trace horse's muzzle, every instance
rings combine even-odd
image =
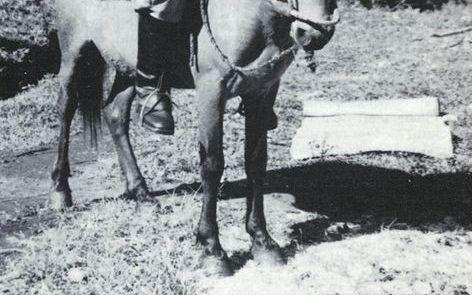
[[[319,25],[315,24],[309,25],[305,23],[294,23],[292,29],[292,36],[297,44],[299,45],[306,51],[320,50],[330,41],[334,33],[335,29],[335,25]]]

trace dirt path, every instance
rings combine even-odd
[[[0,156],[0,221],[17,218],[38,207],[43,207],[47,200],[51,185],[50,173],[54,164],[57,146],[47,146],[15,154],[4,155]],[[109,169],[102,169],[116,165],[115,155],[111,142],[103,140],[100,144],[100,148],[98,152],[88,146],[80,137],[72,139],[70,155],[70,160],[73,177],[69,178],[74,195],[74,201],[78,204],[90,199],[114,196],[123,188],[120,182],[120,175],[107,175]]]

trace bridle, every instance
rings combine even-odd
[[[287,56],[291,55],[294,57],[300,46],[300,45],[295,42],[292,46],[284,50],[277,55],[262,64],[246,67],[240,67],[234,64],[221,49],[217,43],[211,28],[207,10],[208,0],[200,0],[200,10],[203,26],[208,34],[209,40],[217,54],[230,70],[232,72],[246,73],[255,72],[267,67],[274,68],[275,64]],[[337,24],[340,20],[339,10],[336,7],[330,20],[317,20],[311,19],[299,11],[298,0],[288,0],[288,2],[284,2],[283,0],[267,0],[274,8],[275,12],[294,21],[298,21],[306,23],[310,25],[327,26],[331,26]]]
[[[299,5],[298,0],[288,0],[288,2],[284,2],[280,0],[269,0],[272,4],[278,13],[284,16],[289,18],[293,18],[293,20],[303,22],[311,25],[326,26],[332,26],[337,24],[340,20],[340,16],[338,8],[334,9],[333,13],[330,17],[330,20],[321,20],[313,19],[305,15],[299,11]]]

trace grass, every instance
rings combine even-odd
[[[0,285],[5,294],[20,294],[26,292],[45,294],[158,294],[194,294],[195,285],[185,279],[190,274],[197,252],[192,245],[190,226],[188,218],[192,216],[187,210],[193,210],[190,206],[180,207],[173,206],[174,212],[161,212],[153,206],[143,206],[137,210],[132,203],[120,202],[116,201],[93,206],[89,212],[69,212],[62,216],[57,227],[49,229],[37,237],[22,241],[27,253],[19,262],[11,262],[7,268],[14,268],[15,272],[10,272],[0,280]],[[180,217],[176,223],[176,213]],[[190,272],[185,274],[186,269]]]
[[[46,0],[42,1],[34,0],[0,0],[0,19],[2,24],[0,27],[0,79],[2,82],[0,85],[0,100],[13,96],[18,91],[23,89],[29,84],[34,84],[47,73],[56,72],[58,65],[57,51],[54,46],[56,44],[50,40],[49,34],[54,27],[54,17],[53,0]]]
[[[0,40],[4,39],[14,41],[31,46],[36,45],[40,46],[45,45],[48,41],[47,36],[52,28],[54,19],[53,0],[47,0],[40,1],[34,0],[0,0],[0,19],[2,19],[2,25],[0,29]]]
[[[368,233],[344,236],[341,242],[301,245],[287,264],[276,269],[250,261],[234,277],[221,280],[212,279],[197,271],[199,250],[194,247],[192,234],[200,204],[197,196],[163,198],[164,212],[158,215],[153,205],[143,205],[137,211],[134,204],[121,201],[92,204],[85,210],[72,211],[59,216],[58,225],[30,237],[21,235],[9,241],[15,246],[24,249],[25,254],[7,256],[5,270],[0,277],[0,288],[13,294],[28,293],[51,294],[74,293],[153,293],[158,289],[159,294],[227,293],[264,294],[296,290],[301,294],[347,293],[412,294],[445,293],[466,294],[472,291],[470,246],[472,242],[470,232],[455,224],[450,228],[427,227],[423,232],[409,227],[403,231],[383,229],[378,225]],[[269,169],[283,168],[329,162],[372,166],[419,175],[470,173],[472,168],[472,96],[472,63],[470,33],[447,38],[430,38],[433,32],[454,29],[472,24],[472,11],[463,6],[447,5],[440,11],[421,13],[414,10],[387,11],[380,9],[367,10],[353,6],[342,6],[343,19],[331,43],[317,55],[319,66],[316,74],[309,73],[300,60],[285,75],[275,109],[279,117],[279,128],[269,133]],[[328,157],[304,162],[291,161],[288,152],[291,140],[300,124],[302,99],[339,100],[337,101],[406,98],[424,95],[438,96],[443,112],[457,115],[458,121],[451,127],[455,138],[455,157],[446,160],[398,153]],[[140,167],[152,190],[160,190],[164,184],[198,181],[197,123],[196,100],[193,92],[176,92],[174,96],[180,107],[176,109],[177,128],[175,137],[163,137],[150,134],[132,122],[131,133]],[[56,79],[50,77],[11,100],[0,102],[0,154],[4,155],[56,142],[58,131],[55,103],[58,88]],[[237,257],[246,255],[250,242],[243,228],[244,200],[220,201],[219,214],[223,246]],[[224,180],[243,179],[243,118],[235,113],[239,101],[234,100],[229,103],[225,118],[225,145],[226,165]],[[282,245],[290,245],[292,226],[320,217],[289,206],[292,200],[282,198],[280,202],[269,201],[267,206],[270,231]],[[110,165],[107,175],[120,175],[118,165]],[[79,124],[75,122],[73,134],[79,133]],[[94,184],[102,186],[102,181],[96,178]]]
[[[316,246],[310,246],[295,257],[285,266],[274,269],[274,267],[262,267],[251,262],[233,277],[216,282],[210,294],[360,294],[458,294],[470,292],[471,282],[469,278],[471,256],[470,251],[470,244],[472,237],[470,233],[457,233],[427,234],[416,231],[398,231],[386,230],[379,233],[355,238],[335,243],[326,243]]]
[[[341,241],[297,246],[295,256],[291,257],[286,265],[277,266],[249,260],[244,267],[232,277],[223,279],[214,277],[199,268],[200,252],[192,234],[201,203],[197,195],[187,195],[162,198],[163,211],[148,203],[138,207],[133,203],[118,201],[100,202],[59,215],[55,226],[50,228],[45,227],[41,234],[28,238],[19,235],[9,239],[16,247],[21,247],[23,254],[7,256],[5,263],[6,270],[0,278],[0,287],[5,294],[249,294],[464,294],[472,289],[472,282],[469,275],[472,270],[470,246],[472,242],[472,233],[461,230],[438,233],[428,233],[412,230],[403,231],[384,229],[377,233],[352,237]],[[282,246],[291,247],[290,232],[294,225],[310,220],[323,220],[322,216],[304,212],[291,206],[295,199],[287,195],[266,196],[266,208],[269,230]],[[220,202],[219,213],[222,244],[232,256],[246,257],[250,246],[249,236],[243,231],[244,209],[244,199]]]
[[[67,294],[75,293],[120,294],[126,293],[137,294],[192,294],[206,287],[198,283],[204,280],[207,274],[198,270],[200,252],[194,245],[193,226],[201,205],[200,199],[193,195],[161,198],[162,210],[148,204],[137,207],[134,203],[115,201],[93,204],[87,208],[72,211],[60,216],[57,225],[30,239],[20,237],[10,239],[26,251],[19,261],[11,256],[5,267],[14,271],[5,273],[0,279],[0,285],[7,294],[16,294],[39,291],[40,293]],[[241,210],[244,200],[235,200],[220,208],[220,222],[222,230],[222,241],[230,252],[249,250],[249,236],[243,232],[244,211]],[[282,227],[275,228],[276,236],[287,235],[285,226],[311,218],[317,215],[303,212],[290,206],[290,198],[280,196],[275,198],[268,205],[268,211],[272,219],[284,219],[287,223]],[[235,226],[242,230],[234,230]]]
[[[0,101],[1,108],[0,115],[0,124],[2,127],[2,132],[0,132],[0,151],[5,153],[33,148],[48,145],[52,142],[56,141],[59,130],[59,126],[57,112],[55,108],[55,104],[58,96],[59,88],[56,78],[48,77],[40,82],[38,86],[27,91],[10,100]]]

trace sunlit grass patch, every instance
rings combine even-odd
[[[218,279],[198,268],[201,252],[195,242],[194,229],[198,221],[200,206],[200,195],[186,195],[161,198],[161,209],[150,203],[144,203],[136,206],[136,202],[112,201],[93,204],[81,210],[74,210],[58,215],[59,220],[56,225],[50,228],[45,228],[43,233],[30,237],[18,236],[9,240],[24,254],[7,256],[5,271],[0,275],[0,285],[7,294],[38,293],[59,294],[83,293],[108,294],[185,294],[206,293]],[[244,231],[245,199],[219,202],[219,221],[222,244],[231,256],[234,252],[248,251],[250,247],[249,235]],[[266,196],[267,217],[270,229],[276,239],[283,245],[290,244],[289,233],[292,225],[317,217],[316,214],[304,212],[293,207],[294,198],[287,195]]]
[[[54,19],[54,10],[53,5],[54,1],[50,0],[34,1],[36,0],[0,0],[0,18],[2,21],[2,25],[0,28],[0,40],[5,39],[25,43],[31,45],[43,45],[48,42],[47,35],[52,28],[52,24]]]
[[[150,203],[139,204],[118,200],[96,203],[58,215],[57,225],[44,229],[42,233],[31,237],[18,236],[9,240],[23,254],[7,255],[6,264],[0,276],[0,287],[7,294],[37,293],[42,294],[326,294],[426,294],[434,293],[463,294],[472,290],[472,281],[469,275],[472,270],[472,234],[459,228],[455,231],[423,232],[412,230],[401,231],[378,228],[373,234],[346,235],[342,241],[328,240],[311,244],[302,244],[292,241],[294,226],[305,223],[310,220],[326,220],[323,216],[302,211],[292,206],[295,200],[291,195],[274,194],[265,196],[266,213],[269,231],[283,247],[294,248],[294,257],[290,256],[287,265],[276,266],[250,260],[232,277],[223,279],[212,276],[199,268],[201,249],[196,245],[193,233],[198,220],[201,204],[199,195],[171,196],[161,198],[161,209]],[[218,216],[222,244],[230,256],[249,257],[250,239],[244,229],[245,199],[219,201]]]
[[[58,226],[44,230],[42,234],[26,239],[18,239],[17,243],[27,252],[19,259],[12,259],[7,266],[8,270],[0,280],[3,284],[2,289],[10,294],[34,293],[49,294],[193,294],[196,288],[192,271],[199,255],[195,248],[192,234],[193,218],[197,209],[191,197],[184,197],[181,201],[188,200],[190,206],[175,206],[162,210],[151,204],[143,204],[137,208],[135,202],[114,201],[92,205],[89,210],[81,212],[69,212],[62,215]]]
[[[40,82],[38,87],[31,88],[13,99],[0,101],[0,125],[2,129],[0,133],[0,152],[5,151],[23,151],[30,148],[48,144],[58,136],[58,118],[55,106],[57,99],[59,89],[57,80],[49,77]]]
[[[299,253],[283,267],[265,267],[251,262],[233,277],[218,281],[212,288],[210,294],[297,294],[301,295],[324,294],[469,294],[472,290],[472,280],[470,276],[472,269],[472,232],[423,233],[418,231],[394,231],[386,230],[376,234],[367,235],[342,241],[311,246]]]

